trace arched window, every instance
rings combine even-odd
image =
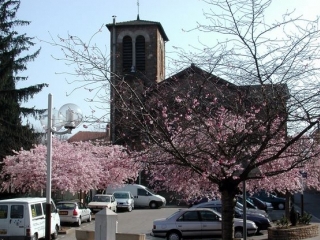
[[[123,72],[130,72],[133,64],[132,63],[132,40],[130,36],[125,36],[123,39]]]
[[[143,36],[139,35],[136,39],[136,70],[141,71],[145,71],[145,38]]]

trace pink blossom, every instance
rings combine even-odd
[[[73,193],[80,190],[87,191],[91,189],[101,189],[112,183],[122,183],[127,180],[136,178],[140,167],[139,163],[135,163],[128,153],[127,149],[123,147],[115,145],[106,145],[90,142],[79,142],[69,143],[66,141],[59,141],[54,137],[52,151],[52,191],[69,191]],[[21,150],[14,155],[6,157],[3,162],[3,170],[1,174],[2,179],[9,174],[10,180],[2,182],[2,191],[6,191],[23,192],[28,192],[32,190],[39,191],[46,188],[46,157],[47,151],[45,145],[36,145],[29,151]]]

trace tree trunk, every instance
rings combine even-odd
[[[235,195],[235,191],[231,191],[226,189],[221,191],[222,209],[222,239],[227,240],[232,240],[234,237],[234,210],[236,202]]]

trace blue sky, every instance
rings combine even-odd
[[[51,55],[59,56],[61,50],[39,40],[51,41],[51,35],[56,41],[58,35],[66,37],[68,33],[75,35],[86,41],[103,26],[102,31],[94,40],[99,47],[109,52],[109,40],[110,36],[105,24],[112,23],[112,16],[116,15],[116,22],[135,20],[138,13],[137,0],[21,0],[21,5],[17,15],[18,19],[31,21],[30,25],[22,28],[19,32],[35,38],[36,47],[41,47],[40,56],[34,61],[27,64],[28,70],[22,73],[30,78],[27,82],[19,84],[18,87],[28,86],[39,83],[48,83],[49,87],[45,89],[31,100],[22,105],[42,109],[47,109],[47,97],[50,92],[53,96],[53,106],[58,109],[65,103],[74,103],[80,106],[85,116],[91,115],[94,108],[97,118],[107,113],[98,109],[101,105],[87,103],[84,99],[88,92],[83,90],[73,91],[76,85],[68,84],[66,79],[70,80],[69,76],[55,73],[66,71],[72,73],[72,69],[66,67],[63,63],[53,59]],[[169,39],[166,45],[166,52],[172,52],[174,46],[181,47],[187,51],[191,49],[190,45],[196,45],[199,37],[208,41],[216,39],[214,33],[186,32],[181,29],[190,29],[196,27],[196,21],[205,21],[202,13],[202,9],[208,9],[208,5],[199,0],[139,0],[139,14],[141,20],[157,21],[161,23]],[[270,19],[274,18],[288,9],[296,8],[296,12],[310,18],[314,18],[320,8],[320,2],[316,0],[275,0],[270,9]],[[98,130],[99,127],[103,128],[106,124],[97,124],[95,128],[91,127],[86,130]],[[40,123],[36,120],[34,124],[36,128],[40,128]],[[80,127],[78,130],[85,130]]]

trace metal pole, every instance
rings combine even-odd
[[[47,171],[46,192],[46,207],[45,226],[45,240],[50,240],[51,238],[51,176],[52,156],[52,96],[50,93],[48,96],[48,114],[47,135]]]
[[[110,106],[111,111],[110,112],[111,124],[110,122],[111,138],[111,143],[114,144],[116,136],[115,135],[115,130],[116,122],[115,124],[116,118],[116,113],[115,109],[116,99],[115,100],[116,94],[115,88],[116,84],[116,75],[115,77],[116,69],[116,58],[117,60],[116,53],[116,16],[113,16],[113,24],[111,38],[111,42],[110,40],[111,46],[111,58],[112,56],[111,63],[111,72],[110,76],[111,80],[110,97],[111,97]]]
[[[245,179],[243,182],[243,240],[246,240],[247,238],[247,226],[246,219],[247,215],[246,210],[247,206],[246,199],[246,188]]]
[[[301,217],[303,217],[304,211],[304,183],[303,174],[301,178],[302,180],[302,184],[301,199]]]

